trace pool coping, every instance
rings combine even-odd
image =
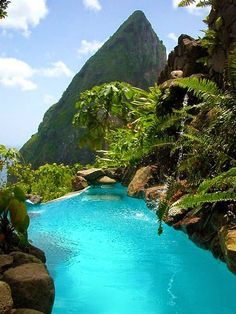
[[[88,189],[89,189],[89,186],[87,187],[82,190],[68,193],[63,196],[60,197],[49,201],[47,202],[41,203],[44,204],[48,204],[63,200],[68,199],[75,197],[79,195]]]

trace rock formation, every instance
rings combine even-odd
[[[201,45],[200,40],[196,40],[191,37],[187,35],[183,34],[178,38],[178,44],[170,54],[169,53],[167,64],[165,68],[161,73],[158,79],[158,83],[162,83],[169,80],[169,79],[173,79],[174,74],[178,74],[182,76],[187,77],[197,73],[208,73],[208,69],[201,63],[198,62],[199,59],[207,56],[207,51]]]
[[[45,265],[45,257],[42,251],[34,247],[29,247],[30,254],[22,252],[17,248],[14,248],[17,250],[4,255],[0,253],[0,314],[10,314],[14,313],[19,314],[50,314],[52,310],[55,295],[53,279],[50,276]]]
[[[216,1],[214,5],[215,9],[211,11],[208,19],[208,23],[209,29],[215,33],[214,48],[211,55],[209,60],[210,72],[210,77],[214,79],[218,84],[222,86],[225,73],[226,62],[229,52],[235,47],[236,43],[236,0],[225,0],[223,1]]]

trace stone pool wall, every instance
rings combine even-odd
[[[51,314],[54,301],[55,293],[54,283],[48,272],[45,264],[46,260],[44,252],[31,245],[28,248],[27,253],[21,251],[16,247],[8,254],[4,254],[0,251],[0,313],[3,314]]]

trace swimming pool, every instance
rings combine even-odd
[[[91,188],[78,196],[73,198],[34,207],[31,211],[31,223],[29,235],[34,244],[45,251],[49,270],[55,281],[56,291],[56,297],[53,314],[188,314],[236,314],[235,294],[236,288],[236,277],[229,272],[224,264],[212,257],[211,253],[197,248],[182,232],[177,232],[166,226],[161,237],[157,236],[157,222],[155,214],[147,208],[144,201],[127,197],[125,188],[117,185],[112,188],[106,187]]]

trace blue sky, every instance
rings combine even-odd
[[[9,7],[8,17],[4,21],[0,20],[0,143],[5,145],[19,147],[34,133],[36,132],[45,112],[53,103],[57,102],[71,80],[74,74],[78,72],[85,62],[117,29],[133,12],[138,9],[143,11],[151,23],[159,38],[162,39],[168,51],[172,50],[176,44],[178,35],[186,33],[194,37],[201,36],[200,30],[206,28],[202,20],[206,14],[206,10],[193,8],[176,8],[178,0],[34,0],[13,0]]]

